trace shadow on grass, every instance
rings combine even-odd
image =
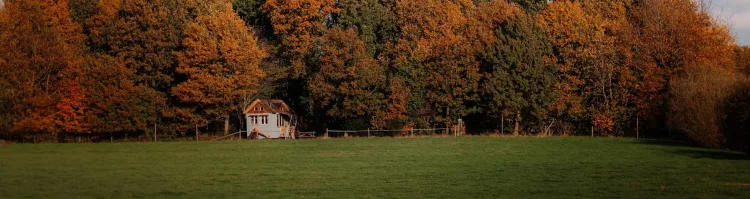
[[[750,160],[750,154],[743,153],[739,152],[729,151],[713,151],[706,149],[694,144],[687,142],[672,140],[645,139],[644,139],[638,141],[642,144],[656,145],[665,146],[670,146],[667,150],[674,154],[688,156],[693,158],[702,159],[706,158],[710,159],[723,160]],[[683,148],[679,150],[675,150],[671,147],[700,147],[694,149],[687,149]]]
[[[704,158],[720,160],[750,160],[750,155],[745,153],[726,151],[710,151],[695,149],[690,150],[679,150],[672,153],[682,155],[686,155],[695,158],[702,159]]]
[[[639,140],[641,144],[659,145],[668,146],[678,146],[693,147],[696,146],[692,144],[687,142],[672,140],[668,140],[650,139],[641,139]]]

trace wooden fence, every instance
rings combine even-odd
[[[460,136],[461,132],[457,130],[449,128],[439,128],[419,129],[415,129],[411,129],[391,130],[374,130],[370,129],[364,130],[337,130],[327,129],[322,138],[335,137],[379,137],[390,136],[394,137],[399,136],[409,136],[411,137],[415,135],[425,134],[425,132],[433,132],[430,134],[438,134]]]

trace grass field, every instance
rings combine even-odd
[[[34,145],[14,144],[0,147],[0,198],[129,198],[134,197],[157,198],[183,197],[196,198],[281,198],[294,197],[317,198],[475,198],[497,197],[512,198],[601,198],[605,196],[632,198],[750,198],[750,157],[744,154],[690,147],[668,142],[626,139],[552,138],[473,138],[370,139],[293,140],[260,141],[96,144],[40,144]]]

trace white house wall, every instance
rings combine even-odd
[[[247,128],[248,133],[252,132],[255,129],[264,134],[269,136],[269,138],[280,138],[282,133],[281,128],[277,126],[277,122],[278,114],[269,113],[271,114],[264,113],[261,114],[246,114]],[[267,124],[261,124],[259,118],[258,124],[252,124],[251,116],[264,116],[264,115],[268,116],[268,120]]]

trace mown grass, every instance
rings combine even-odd
[[[474,138],[368,139],[288,140],[209,142],[92,144],[43,144],[31,145],[17,144],[0,147],[0,198],[129,198],[133,197],[156,198],[184,197],[193,198],[412,198],[583,198],[750,198],[750,157],[744,154],[690,147],[668,142],[627,139],[553,138]]]

